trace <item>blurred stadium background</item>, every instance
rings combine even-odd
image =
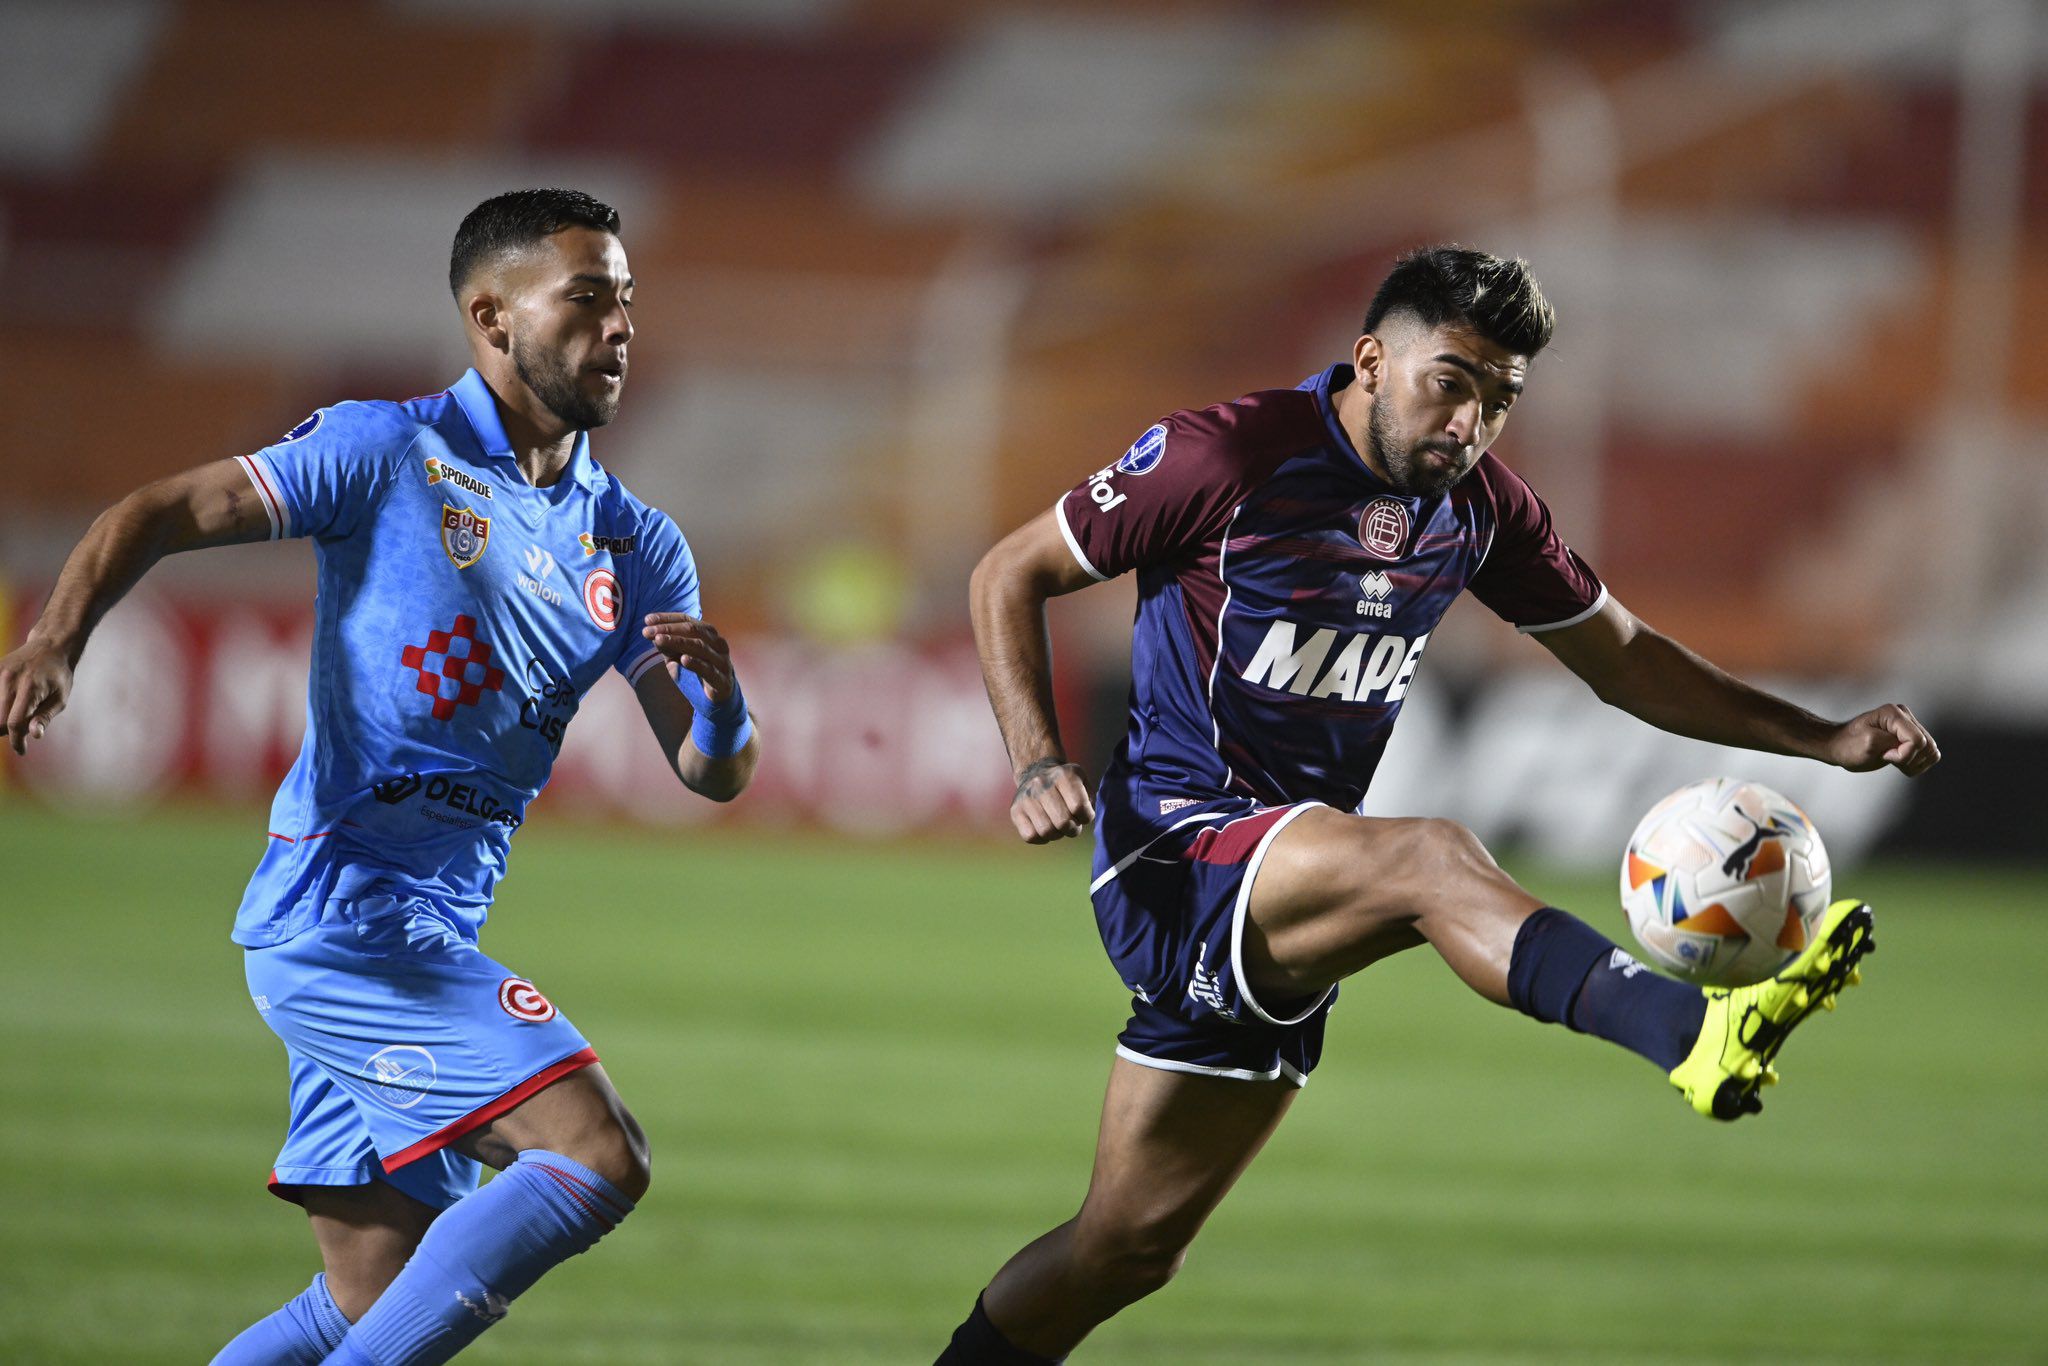
[[[2048,1360],[2048,1190],[2037,1159],[2048,1067],[2038,1009],[2048,687],[2048,8],[2031,0],[1483,0],[1426,5],[1209,0],[1026,4],[973,0],[0,0],[0,408],[15,436],[0,514],[0,639],[18,640],[66,552],[98,509],[151,476],[263,445],[322,403],[438,390],[466,363],[443,271],[461,213],[505,187],[568,183],[616,203],[639,287],[632,384],[599,458],[685,526],[765,727],[757,788],[729,809],[683,799],[616,684],[588,698],[508,880],[488,944],[541,980],[595,1039],[656,1137],[670,1199],[475,1351],[479,1360],[842,1362],[926,1360],[1000,1258],[1077,1202],[1118,995],[1088,923],[1080,855],[1006,848],[1008,777],[965,631],[964,577],[982,548],[1116,455],[1163,411],[1293,382],[1345,353],[1371,288],[1398,250],[1443,237],[1530,259],[1561,320],[1502,445],[1625,604],[1714,659],[1838,715],[1895,696],[1926,718],[1948,757],[1920,783],[1713,750],[1606,713],[1536,647],[1465,606],[1440,630],[1369,810],[1454,815],[1616,933],[1609,868],[1639,811],[1682,781],[1732,771],[1777,785],[1813,813],[1849,886],[1896,912],[1872,980],[1756,1133],[1705,1133],[1618,1062],[1475,1013],[1427,963],[1389,965],[1349,993],[1318,1085],[1167,1294],[1104,1331],[1091,1361]],[[71,710],[29,761],[0,758],[0,926],[9,1053],[0,1188],[20,1232],[0,1256],[0,1358],[194,1361],[297,1287],[309,1240],[257,1185],[281,1124],[282,1074],[225,937],[270,790],[301,739],[311,552],[253,546],[166,563],[95,638]],[[1070,746],[1094,773],[1121,730],[1129,583],[1063,601],[1054,620]]]

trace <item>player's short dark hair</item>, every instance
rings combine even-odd
[[[568,227],[586,227],[618,235],[621,221],[616,210],[582,191],[554,188],[509,191],[482,202],[466,215],[455,234],[448,275],[451,290],[459,300],[463,286],[483,263],[507,252],[537,243]]]
[[[1504,259],[1449,243],[1416,249],[1401,256],[1374,294],[1362,330],[1372,334],[1391,313],[1413,313],[1432,329],[1450,322],[1465,325],[1511,353],[1533,357],[1548,344],[1554,329],[1555,315],[1524,261]]]

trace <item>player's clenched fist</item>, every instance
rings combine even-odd
[[[62,711],[72,686],[73,670],[64,652],[31,641],[0,659],[0,719],[7,742],[17,755],[24,754],[27,741],[43,737],[51,720]]]
[[[1084,772],[1076,765],[1049,758],[1032,763],[1021,772],[1010,810],[1013,825],[1027,842],[1036,844],[1077,835],[1095,818]]]
[[[1902,704],[1886,704],[1844,722],[1830,739],[1826,759],[1840,767],[1855,772],[1871,771],[1889,764],[1897,767],[1908,776],[1917,776],[1932,767],[1941,757],[1939,747],[1923,724]]]
[[[735,676],[728,645],[720,633],[708,623],[683,613],[652,613],[644,618],[643,634],[670,662],[672,676],[677,668],[688,669],[702,681],[708,699],[715,704],[731,695],[735,686]]]

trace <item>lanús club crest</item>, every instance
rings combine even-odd
[[[1358,536],[1361,544],[1368,553],[1385,560],[1399,559],[1406,553],[1411,529],[1409,512],[1405,505],[1395,499],[1382,497],[1375,500],[1366,507],[1361,515]]]
[[[469,509],[444,504],[441,536],[445,552],[457,569],[466,569],[478,561],[487,548],[491,518],[477,515]]]

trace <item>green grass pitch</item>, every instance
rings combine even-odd
[[[2041,1021],[2043,875],[1871,870],[1845,887],[1878,903],[1880,950],[1840,1011],[1801,1030],[1763,1116],[1726,1128],[1698,1120],[1648,1067],[1619,1051],[1480,1003],[1423,951],[1380,965],[1344,988],[1321,1069],[1274,1142],[1208,1227],[1177,1283],[1097,1333],[1077,1363],[2048,1361],[2048,1029]],[[544,818],[523,836],[484,945],[556,999],[594,1042],[655,1144],[655,1189],[623,1231],[546,1279],[463,1360],[508,1363],[928,1363],[996,1265],[1078,1204],[1123,995],[1099,950],[1084,894],[1084,852],[977,844],[864,847],[799,835],[675,836],[573,828]],[[78,821],[14,802],[0,805],[0,1018],[7,1062],[0,1118],[0,1362],[196,1362],[302,1287],[316,1266],[301,1216],[261,1186],[283,1125],[283,1055],[249,1003],[227,928],[264,827],[253,811]],[[1610,881],[1530,877],[1535,888],[1621,934]]]

